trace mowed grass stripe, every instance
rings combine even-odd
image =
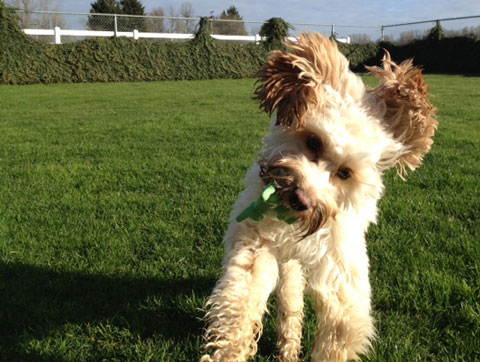
[[[220,273],[223,250],[221,243],[230,208],[242,186],[245,171],[255,159],[270,120],[252,99],[254,79],[174,82],[0,86],[0,361],[90,361],[95,360],[148,361],[193,361],[198,359],[201,341],[203,305]],[[480,358],[480,251],[479,224],[480,138],[479,77],[428,75],[435,103],[438,108],[440,125],[433,149],[422,167],[403,182],[392,171],[385,174],[386,192],[377,223],[368,232],[374,310],[379,336],[369,360],[376,361],[473,361]],[[257,361],[275,361],[275,312],[272,299],[272,313],[265,318],[265,329]],[[308,360],[315,329],[311,303],[307,301],[304,359]],[[366,84],[375,85],[375,80],[365,76]]]

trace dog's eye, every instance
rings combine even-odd
[[[347,168],[342,168],[337,171],[337,175],[340,179],[345,180],[349,179],[351,176],[351,170]]]
[[[309,136],[306,142],[308,149],[309,149],[317,154],[321,152],[323,145],[322,146],[322,141],[318,138],[314,136]]]

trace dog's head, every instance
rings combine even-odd
[[[436,128],[435,109],[427,99],[427,87],[419,68],[413,66],[410,60],[396,66],[387,52],[383,60],[383,67],[369,67],[369,71],[380,80],[379,86],[371,90],[366,89],[361,79],[349,70],[347,60],[339,51],[335,43],[317,34],[302,34],[297,42],[288,44],[289,52],[273,51],[259,75],[260,84],[255,93],[262,108],[269,113],[278,112],[270,133],[264,140],[265,146],[260,156],[261,177],[266,184],[273,182],[277,188],[280,199],[301,219],[305,236],[314,233],[330,218],[340,211],[350,208],[359,211],[369,207],[380,198],[383,190],[381,176],[384,170],[396,166],[400,175],[405,175],[407,168],[413,170],[421,164],[424,156],[430,149]]]

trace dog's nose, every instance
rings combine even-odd
[[[298,187],[295,187],[291,192],[289,198],[289,203],[292,208],[293,209],[297,211],[304,211],[308,210],[311,206],[311,202],[305,191]]]

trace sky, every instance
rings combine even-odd
[[[290,23],[297,24],[336,24],[335,31],[338,37],[346,36],[357,33],[365,33],[373,40],[380,38],[380,26],[385,25],[445,18],[480,15],[480,0],[290,0],[286,1],[278,0],[187,0],[192,4],[195,16],[208,16],[212,15],[217,16],[231,5],[235,5],[243,19],[247,21],[264,21],[274,17],[280,17]],[[60,5],[60,10],[66,12],[82,12],[89,13],[93,0],[53,0]],[[184,0],[141,0],[147,13],[155,8],[160,7],[166,8],[172,6],[177,9]],[[460,29],[464,27],[480,26],[480,18],[442,23],[445,29]],[[429,24],[387,29],[385,34],[394,36],[409,30],[426,30],[432,28],[434,23]],[[296,25],[291,35],[296,35],[302,31],[316,31],[329,34],[331,27],[321,27]],[[372,29],[354,28],[343,28],[339,25],[368,25],[377,27]],[[251,24],[246,27],[249,33],[257,32],[262,24]]]
[[[295,23],[313,23],[369,25],[377,25],[452,17],[475,15],[480,15],[480,1],[476,0],[364,0],[291,0],[286,1],[276,0],[190,0],[196,16],[209,16],[212,10],[214,15],[218,15],[232,4],[236,6],[241,16],[246,20],[264,21],[272,17],[281,17],[288,22]],[[59,0],[61,11],[89,12],[92,0]],[[178,7],[182,0],[172,1],[166,0],[141,0],[147,12],[157,7],[166,7],[170,5]],[[477,24],[480,25],[480,18]]]

